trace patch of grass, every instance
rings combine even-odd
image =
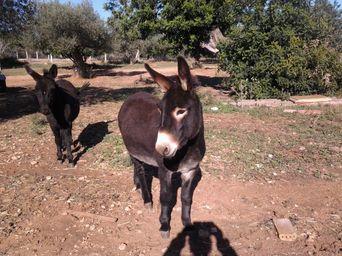
[[[30,130],[32,134],[37,135],[41,135],[45,133],[48,127],[47,125],[48,123],[45,117],[40,114],[36,113],[37,114],[33,114],[31,118]]]
[[[277,179],[285,175],[304,176],[311,175],[315,169],[325,173],[323,179],[330,180],[335,178],[331,175],[326,175],[330,170],[334,173],[342,156],[335,148],[342,147],[342,135],[341,114],[338,109],[328,109],[322,108],[322,115],[313,116],[283,113],[282,109],[255,108],[238,110],[238,115],[248,115],[248,126],[234,125],[222,125],[218,123],[207,123],[205,136],[207,147],[206,160],[203,164],[208,171],[216,175],[221,171],[220,175],[233,175],[244,180],[265,178],[266,179]],[[236,113],[226,113],[223,119],[230,123],[229,116],[236,117]]]
[[[236,107],[235,107],[227,102],[225,102],[215,99],[212,95],[208,94],[200,93],[198,95],[202,104],[203,107],[203,111],[206,113],[229,113],[241,111]]]
[[[103,142],[104,146],[101,152],[101,156],[104,161],[108,163],[111,167],[115,168],[122,167],[128,167],[132,165],[130,158],[125,148],[121,135],[115,134],[107,134],[104,139]]]

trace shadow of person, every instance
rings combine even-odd
[[[164,256],[176,256],[181,255],[181,251],[185,246],[187,236],[188,238],[191,255],[199,256],[203,256],[210,255],[212,250],[213,244],[211,237],[215,238],[217,250],[221,255],[226,256],[238,256],[234,249],[230,245],[228,239],[224,237],[222,231],[212,222],[195,222],[191,227],[185,228],[173,239],[168,247],[168,250],[164,254]]]
[[[108,129],[108,124],[114,121],[108,121],[106,122],[102,121],[100,122],[94,123],[92,124],[88,124],[79,135],[77,140],[74,143],[75,146],[78,145],[74,150],[74,152],[78,152],[75,158],[75,164],[76,164],[83,154],[87,152],[90,148],[92,148],[98,144],[103,140],[106,135],[110,133]],[[82,145],[83,149],[79,151]]]

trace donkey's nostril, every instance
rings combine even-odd
[[[166,145],[163,151],[163,155],[165,156],[169,154],[169,149]]]

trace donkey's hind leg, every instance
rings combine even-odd
[[[134,166],[134,182],[136,186],[137,189],[141,188],[141,192],[144,203],[147,208],[152,208],[152,198],[150,189],[149,189],[151,182],[146,176],[146,172],[144,166],[144,164],[140,161],[131,156],[132,161]]]

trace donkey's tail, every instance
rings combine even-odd
[[[84,90],[90,86],[90,82],[85,82],[78,90],[78,95],[80,95]]]

